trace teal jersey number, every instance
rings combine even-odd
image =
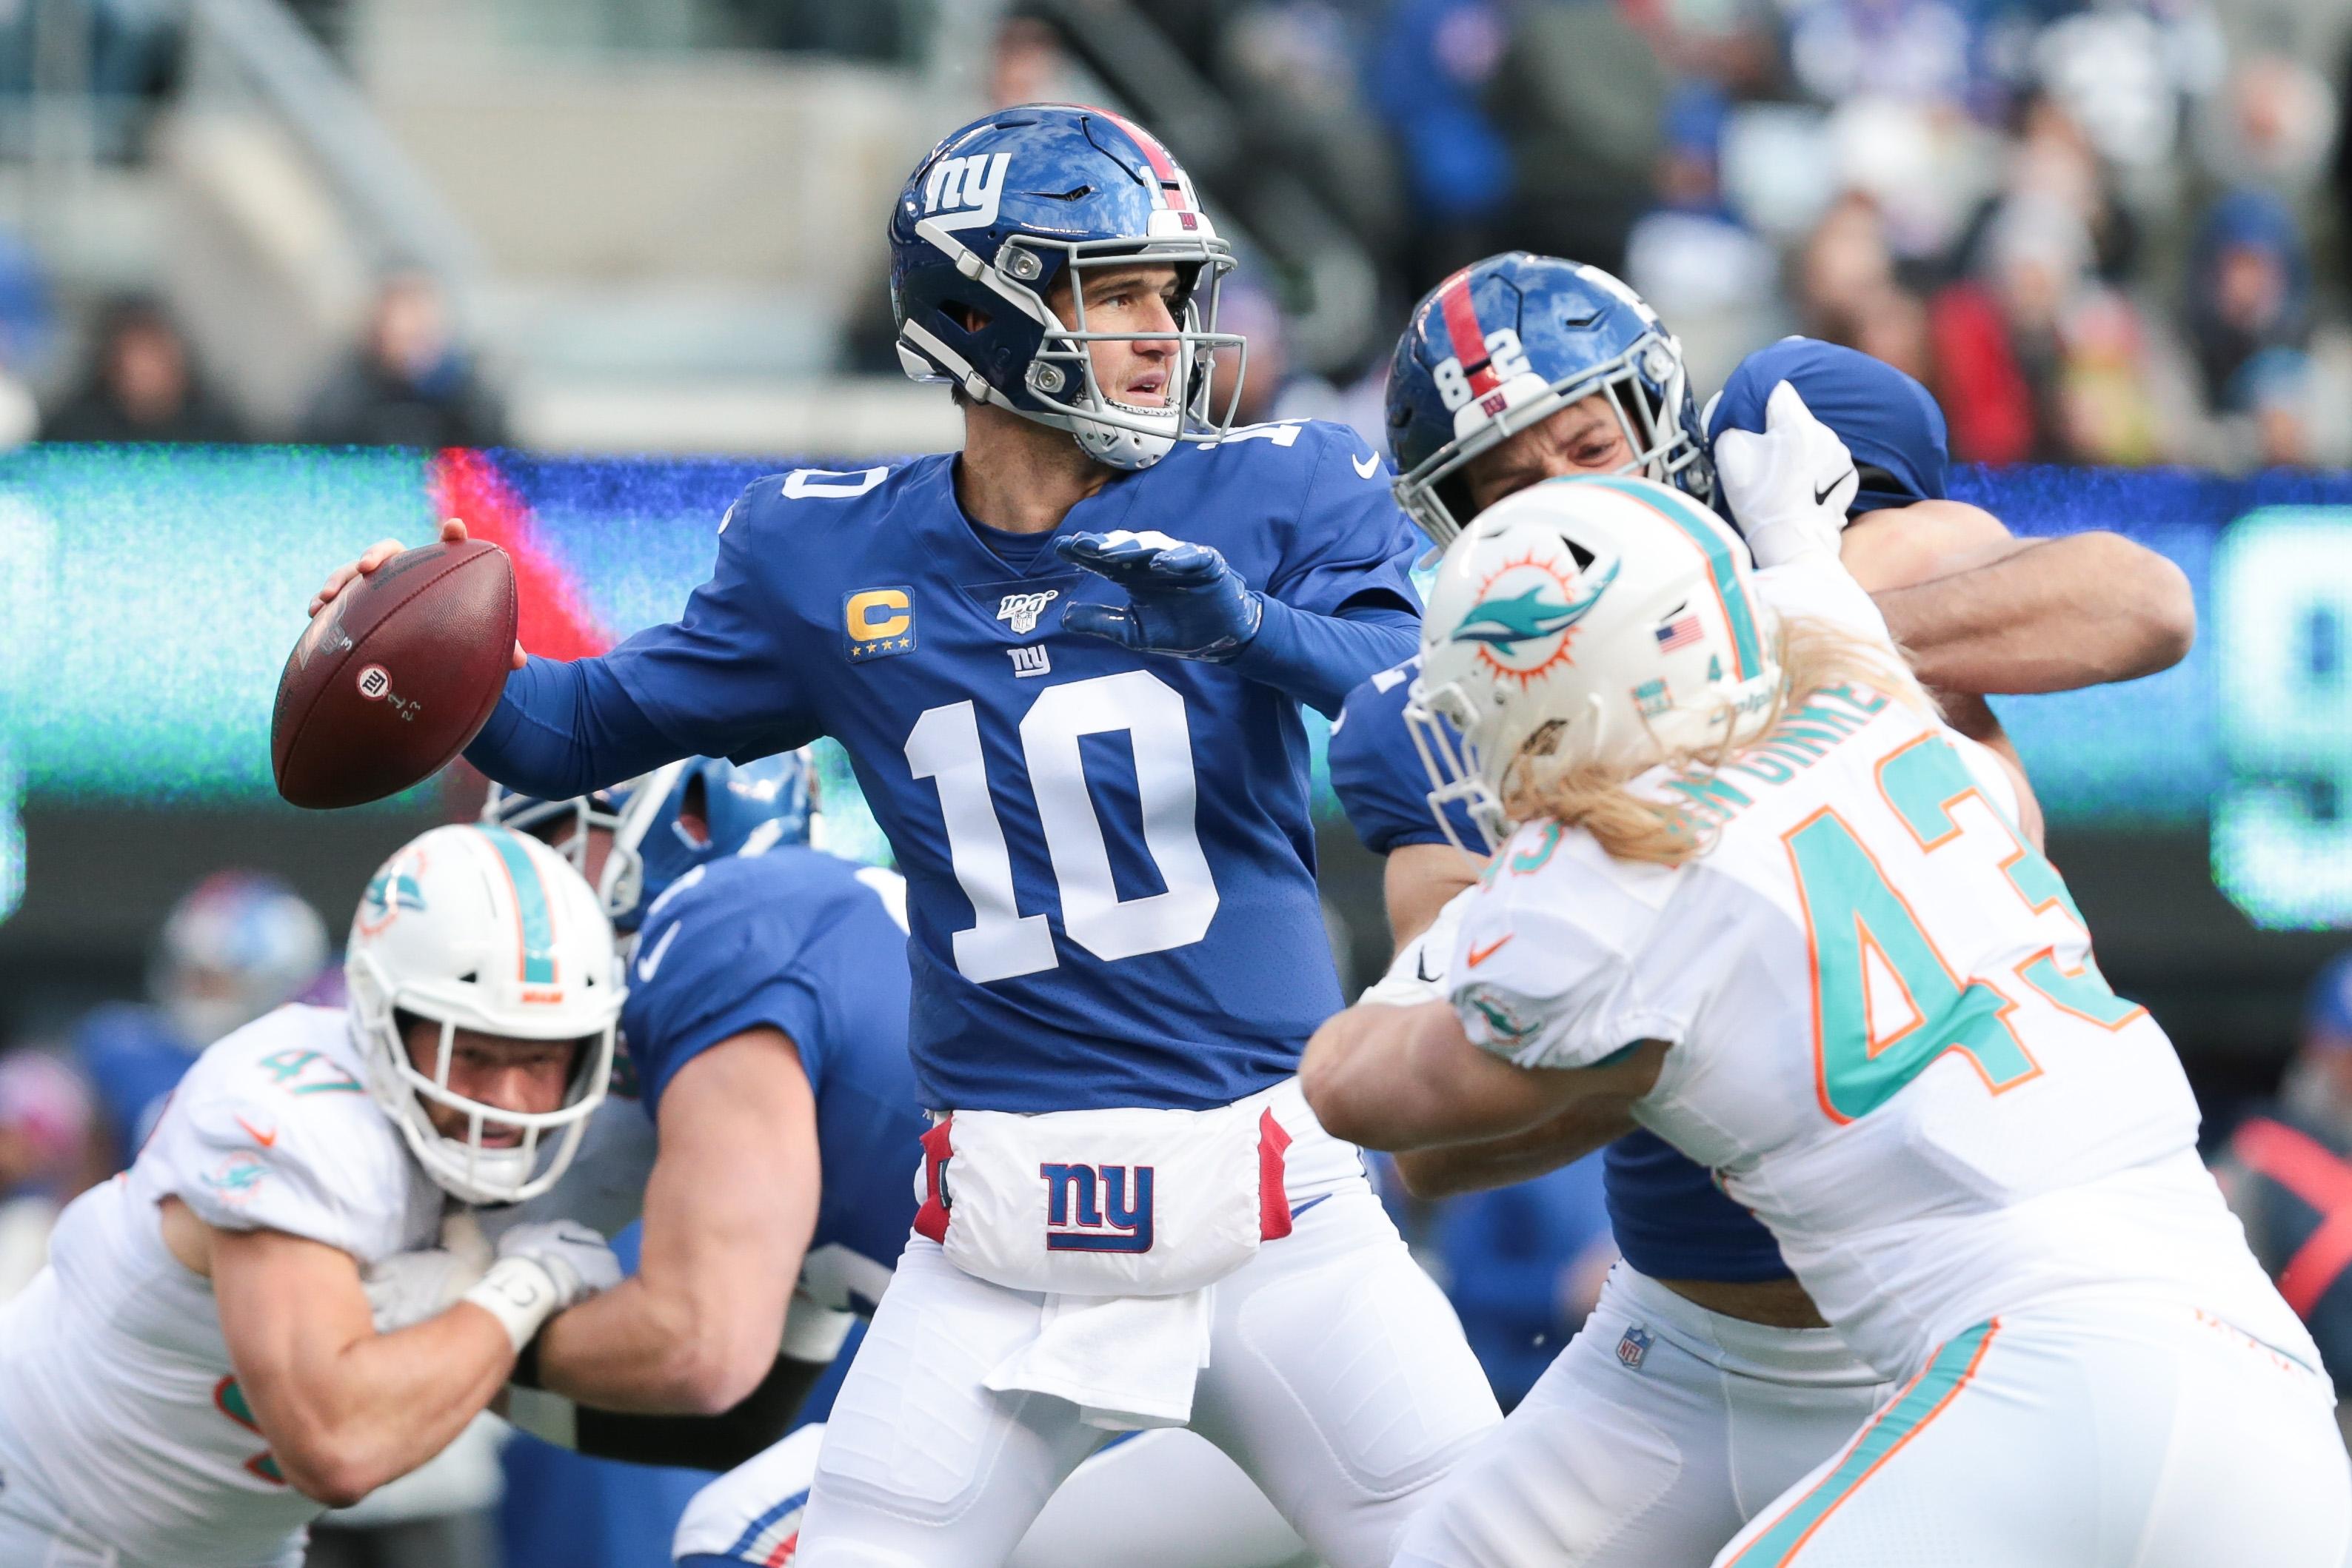
[[[1853,1121],[1878,1108],[1944,1053],[1963,1053],[1994,1094],[2028,1082],[2042,1071],[2011,1022],[2016,1003],[1988,979],[1957,975],[1846,820],[1827,807],[1785,835],[1814,954],[1818,1096],[1824,1112],[1838,1122]],[[1878,768],[1881,792],[1923,851],[1934,855],[1965,837],[1951,812],[1962,799],[1980,791],[1956,751],[1937,736],[1927,736],[1885,758]],[[2016,966],[2016,977],[2056,1007],[2113,1030],[2137,1018],[2142,1009],[2116,997],[2090,960],[2073,971],[2062,968],[2052,946]],[[2012,851],[1999,863],[2008,884],[2031,913],[2060,908],[2079,928],[2082,916],[2054,868],[1993,809]],[[1899,1029],[1883,1033],[1873,1015],[1870,957],[1874,952],[1907,1002]]]

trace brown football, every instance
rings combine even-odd
[[[487,722],[502,693],[516,634],[518,590],[506,553],[494,544],[470,540],[407,550],[349,586],[314,618],[287,660],[278,689],[272,725],[272,768],[280,796],[298,807],[323,810],[356,806],[393,795],[433,775],[456,757]]]

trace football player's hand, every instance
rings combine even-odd
[[[1133,651],[1216,662],[1232,658],[1257,633],[1263,613],[1263,602],[1214,548],[1178,541],[1158,532],[1118,530],[1108,534],[1079,533],[1055,540],[1055,550],[1064,559],[1101,575],[1128,591],[1128,605],[1076,602],[1065,612],[1066,629],[1111,640]]]
[[[1759,567],[1771,567],[1814,556],[1835,558],[1851,504],[1858,491],[1859,478],[1852,455],[1838,435],[1811,413],[1792,384],[1784,380],[1774,388],[1766,405],[1766,431],[1760,434],[1728,428],[1715,440],[1714,457],[1726,504],[1738,523]]]
[[[436,1317],[463,1298],[486,1272],[485,1260],[438,1246],[398,1254],[379,1260],[363,1271],[362,1281],[376,1332],[384,1335]]]
[[[390,559],[408,548],[396,539],[383,539],[369,547],[362,556],[333,570],[309,604],[306,614],[314,618],[355,580],[372,574]],[[447,518],[441,523],[437,538],[443,543],[464,542],[468,536],[466,524],[459,518]],[[517,670],[523,668],[528,659],[518,639],[510,653],[511,664]]]
[[[569,1308],[617,1285],[623,1277],[620,1263],[603,1236],[585,1225],[571,1219],[518,1225],[499,1237],[496,1255],[500,1265],[513,1260],[524,1260],[542,1270],[552,1282],[556,1295],[555,1312]]]

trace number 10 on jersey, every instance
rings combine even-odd
[[[1183,946],[1205,936],[1220,899],[1195,828],[1197,786],[1182,695],[1148,671],[1136,670],[1051,686],[1040,692],[1018,726],[1021,747],[1058,893],[1064,931],[1069,939],[1100,959],[1114,960]],[[966,978],[984,983],[1055,968],[1059,962],[1045,914],[1019,912],[1009,848],[988,778],[974,703],[967,700],[928,709],[919,718],[903,747],[914,778],[936,780],[954,876],[975,913],[975,924],[951,937],[955,966]],[[1085,778],[1081,737],[1126,733],[1132,749],[1144,846],[1160,875],[1163,892],[1123,900],[1118,895],[1102,824]]]

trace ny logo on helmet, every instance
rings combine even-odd
[[[954,214],[936,219],[939,227],[950,230],[989,226],[997,219],[1010,154],[1001,152],[940,159],[932,168],[925,184],[924,209],[927,215],[948,212]]]
[[[1028,635],[1035,630],[1041,614],[1047,605],[1059,597],[1057,589],[1039,591],[1019,592],[1003,595],[995,619],[1010,622],[1012,630],[1018,635]]]

